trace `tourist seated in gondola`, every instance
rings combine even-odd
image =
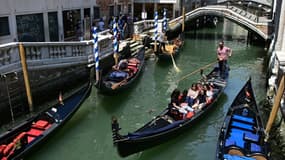
[[[168,104],[168,109],[170,113],[174,118],[178,118],[180,117],[178,109],[179,104],[180,106],[179,102],[179,98],[180,92],[178,89],[175,89],[172,93],[171,95],[171,99],[169,105]]]
[[[186,101],[190,107],[191,106],[194,104],[195,100],[198,96],[199,92],[198,93],[197,85],[196,84],[192,84],[191,88],[189,89],[187,94]]]
[[[108,79],[115,82],[119,82],[124,80],[128,78],[130,75],[129,76],[128,61],[126,59],[122,59],[117,65],[115,65],[112,67],[114,71],[110,73],[110,76],[109,74]]]
[[[182,90],[184,91],[179,95],[179,100],[180,104],[183,103],[187,102],[186,101],[186,97],[187,97],[188,90],[184,89],[186,90]]]
[[[128,60],[127,59],[123,59],[121,60],[120,60],[118,64],[113,66],[112,68],[115,70],[126,71],[128,71],[128,67],[127,69],[128,65]]]
[[[198,107],[199,110],[203,109],[206,105],[206,91],[203,89],[202,89],[199,94],[197,98],[198,98],[199,102]]]
[[[208,84],[205,85],[206,95],[206,103],[208,104],[212,103],[212,102],[214,98],[214,92],[212,87]]]

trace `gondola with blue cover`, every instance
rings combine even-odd
[[[255,99],[251,82],[251,79],[249,79],[238,94],[229,108],[222,126],[220,132],[217,145],[216,160],[268,160],[269,156],[268,143],[264,141],[265,135],[262,119],[257,105]]]
[[[115,145],[120,156],[124,157],[144,150],[163,143],[167,141],[171,138],[177,137],[178,134],[188,129],[202,118],[212,109],[216,108],[215,104],[218,99],[222,94],[225,87],[226,87],[228,76],[228,68],[224,77],[225,78],[221,78],[218,67],[214,67],[214,69],[207,75],[203,75],[203,78],[197,82],[209,83],[212,85],[215,91],[212,101],[206,104],[202,109],[196,110],[193,112],[188,112],[187,117],[183,117],[173,114],[172,109],[168,108],[165,109],[158,115],[146,124],[137,130],[131,133],[125,135],[121,135],[119,132],[121,129],[118,122],[116,118],[113,117],[112,123],[113,141]]]

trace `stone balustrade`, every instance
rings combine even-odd
[[[24,42],[22,43],[24,47],[28,68],[32,70],[39,68],[50,68],[70,65],[71,64],[84,64],[93,63],[93,58],[89,58],[93,56],[93,40],[88,41],[74,42]],[[19,42],[14,42],[12,43],[8,43],[0,46],[0,73],[4,74],[5,73],[13,71],[19,71],[21,68],[19,52]],[[98,43],[99,49],[99,56],[103,57],[107,55],[112,53],[112,35],[100,34]]]
[[[134,22],[134,34],[138,34],[143,32],[147,30],[150,30],[154,28],[154,20],[141,20],[143,21]],[[163,19],[159,19],[161,20],[158,20],[158,32],[161,32],[163,23]]]

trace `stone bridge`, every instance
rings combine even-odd
[[[198,8],[192,11],[185,14],[185,22],[189,21],[194,20],[199,17],[207,15],[222,17],[226,18],[250,30],[256,33],[266,40],[271,38],[272,30],[272,23],[271,25],[272,20],[268,19],[265,17],[261,17],[246,11],[234,6],[220,5],[215,5],[211,6],[207,6]],[[179,17],[170,21],[169,24],[170,28],[174,26],[174,25],[178,23],[182,23],[182,16]]]

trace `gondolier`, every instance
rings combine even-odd
[[[219,65],[219,70],[222,77],[223,77],[222,75],[224,74],[227,63],[228,57],[231,57],[232,51],[231,49],[225,46],[224,47],[224,42],[222,41],[220,42],[219,43],[219,47],[217,49],[217,58]]]

